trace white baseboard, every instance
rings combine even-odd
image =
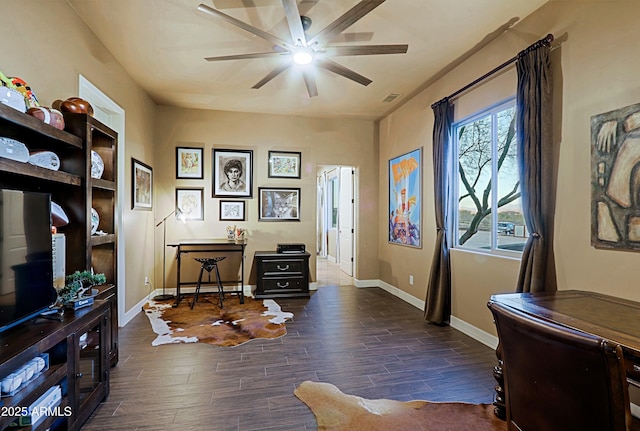
[[[455,329],[465,334],[487,346],[495,350],[498,345],[498,337],[484,331],[452,315],[450,319],[450,326]]]
[[[497,348],[498,342],[498,338],[452,315],[450,322],[450,326],[455,329],[493,349]],[[378,287],[386,291],[412,305],[421,310],[425,309],[425,301],[417,298],[405,292],[400,289],[381,280],[354,280],[354,284],[358,287]]]

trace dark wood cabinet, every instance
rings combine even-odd
[[[85,162],[83,176],[86,180],[84,213],[86,221],[85,228],[85,267],[99,273],[105,274],[107,284],[99,288],[99,298],[108,300],[111,305],[111,336],[109,342],[110,362],[113,367],[118,362],[118,344],[117,269],[117,235],[118,227],[116,210],[117,200],[117,133],[91,116],[84,114],[64,113],[65,130],[81,138],[83,145],[83,155]],[[102,160],[102,172],[98,175],[92,175],[92,152],[97,154],[98,160]],[[95,210],[99,219],[96,233],[92,233],[92,214]]]
[[[310,253],[279,253],[268,251],[259,251],[254,253],[254,263],[257,269],[257,286],[254,294],[255,298],[300,297],[309,297],[309,263]]]
[[[0,334],[0,371],[4,375],[18,369],[37,356],[46,355],[49,367],[28,382],[12,396],[2,396],[4,414],[0,417],[0,431],[8,428],[18,417],[23,408],[28,407],[51,388],[57,386],[61,388],[62,397],[59,409],[52,409],[53,414],[47,416],[32,429],[41,430],[47,429],[76,430],[80,428],[100,402],[105,399],[109,392],[109,378],[110,372],[107,341],[110,330],[109,320],[110,304],[106,301],[98,300],[91,306],[71,312],[67,311],[61,321],[40,319],[24,323]]]

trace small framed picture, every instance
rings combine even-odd
[[[301,179],[301,174],[300,166],[301,162],[301,152],[269,151],[268,177],[273,178],[294,178]]]
[[[176,206],[182,213],[186,220],[204,220],[204,188],[176,188]]]
[[[300,221],[300,188],[259,188],[259,221]]]
[[[153,206],[153,172],[151,167],[133,158],[132,159],[132,190],[131,197],[132,201],[131,206],[133,210],[142,210],[151,211]]]
[[[237,200],[220,200],[219,213],[219,221],[245,221],[245,201]]]
[[[252,197],[252,178],[253,174],[252,163],[253,150],[229,150],[213,149],[213,173],[212,177],[213,185],[213,197]]]
[[[203,179],[203,148],[181,147],[176,147],[176,179]]]

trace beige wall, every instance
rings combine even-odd
[[[424,301],[434,241],[434,211],[431,199],[433,187],[431,153],[433,117],[430,105],[460,88],[513,56],[519,51],[549,33],[553,33],[560,47],[552,52],[556,96],[555,139],[558,146],[558,187],[555,222],[555,250],[559,289],[581,289],[601,292],[640,301],[640,290],[637,285],[640,253],[594,249],[590,244],[590,116],[636,103],[640,100],[640,59],[633,48],[640,37],[637,17],[640,13],[640,1],[553,1],[547,4],[422,92],[380,123],[380,152],[379,169],[386,169],[386,160],[420,146],[425,149],[423,250],[417,250],[386,244],[386,174],[380,177],[379,242],[382,280],[395,286]],[[452,255],[452,315],[495,335],[486,303],[492,293],[513,291],[520,261],[453,250]],[[418,270],[415,286],[408,286],[408,274]]]
[[[2,0],[3,11],[0,15],[0,33],[4,41],[0,68],[7,76],[19,76],[28,83],[43,106],[50,106],[54,100],[78,95],[78,77],[80,73],[99,88],[126,111],[126,121],[125,166],[118,168],[125,169],[126,195],[122,196],[124,209],[124,232],[127,242],[118,246],[126,255],[125,310],[128,310],[145,296],[144,275],[153,273],[153,215],[149,212],[130,211],[130,157],[134,157],[142,160],[152,160],[152,138],[155,106],[146,94],[135,84],[124,70],[64,0]]]
[[[176,187],[204,187],[205,221],[191,221],[186,224],[172,223],[167,230],[167,242],[183,239],[212,238],[225,236],[225,227],[231,223],[218,221],[219,198],[212,198],[212,148],[253,150],[253,199],[246,199],[246,221],[233,223],[248,230],[247,258],[245,268],[245,279],[255,285],[255,279],[249,275],[253,266],[252,257],[255,251],[274,250],[278,242],[303,242],[312,254],[310,263],[312,277],[315,281],[316,219],[316,178],[318,166],[339,164],[356,166],[359,180],[359,198],[356,219],[359,227],[358,242],[357,278],[375,279],[379,276],[374,263],[377,255],[376,224],[370,222],[370,214],[377,212],[378,189],[376,163],[378,156],[374,143],[374,125],[372,121],[315,119],[288,116],[193,110],[159,107],[156,122],[156,154],[153,161],[156,199],[155,206],[156,220],[173,211]],[[301,222],[258,222],[258,187],[301,187]],[[204,180],[175,180],[175,150],[176,146],[204,147]],[[302,179],[288,179],[268,178],[267,163],[269,150],[298,151],[302,153]],[[167,286],[174,287],[176,282],[175,251],[167,250]],[[162,264],[162,232],[159,228],[156,237],[157,262],[156,279],[161,286]]]

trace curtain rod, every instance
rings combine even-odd
[[[536,49],[542,46],[549,46],[554,39],[553,34],[548,34],[547,36],[539,40],[523,50],[517,55],[493,69],[450,95],[430,105],[432,109],[445,101],[453,98],[484,80],[509,65],[517,61],[519,57],[534,49]]]

